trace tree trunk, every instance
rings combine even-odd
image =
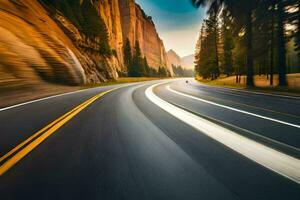
[[[235,70],[236,78],[236,83],[238,83],[238,70],[237,66]]]
[[[296,38],[298,42],[298,49],[299,47],[298,52],[298,64],[300,67],[300,0],[298,0],[298,31],[296,35]]]
[[[249,8],[248,11],[246,21],[246,34],[247,50],[246,48],[247,56],[247,86],[252,87],[254,86],[253,73],[253,56],[252,35],[252,8]]]
[[[216,65],[217,70],[216,72],[219,77],[219,64],[218,49],[218,23],[216,23],[214,28],[214,37],[215,35],[214,40],[215,40],[214,42],[215,48],[214,46],[215,50],[215,60],[217,67]],[[217,12],[215,9],[215,22],[217,22],[218,18],[217,20]]]
[[[273,2],[272,9],[272,13],[271,30],[271,36],[270,53],[270,85],[273,86],[273,75],[274,71],[273,73],[274,65],[274,24],[275,22],[274,17],[275,5]]]
[[[284,8],[282,0],[278,0],[278,11],[277,15],[278,19],[278,55],[279,73],[279,86],[285,86],[287,85],[286,80],[286,53],[285,44],[284,25],[283,25],[285,10],[284,12]]]

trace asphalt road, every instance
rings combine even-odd
[[[0,176],[0,199],[149,199],[250,199],[288,199],[300,200],[300,131],[300,98],[258,94],[241,91],[204,86],[191,80],[180,79],[175,81],[153,81],[126,85],[107,94],[91,103],[72,118],[66,119],[65,123],[35,147]],[[87,90],[47,99],[7,109],[0,109],[0,157],[52,122],[82,103],[102,92],[120,87],[116,85]],[[24,149],[31,145],[31,140],[0,163],[0,169],[9,160],[17,160]],[[153,91],[149,88],[155,84]],[[258,148],[250,148],[252,144]]]

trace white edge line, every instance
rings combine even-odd
[[[100,88],[104,88],[100,86],[99,87],[95,87],[91,88],[83,89],[71,92],[64,93],[55,95],[42,98],[34,100],[29,101],[27,102],[21,103],[14,105],[6,107],[0,109],[0,112],[8,110],[19,107],[30,104],[46,100],[55,98],[59,97],[73,94],[82,92],[90,90],[96,89],[100,87]],[[121,84],[123,88],[124,87],[128,85],[129,84]],[[115,85],[113,86],[117,86],[119,85]],[[132,84],[134,84],[133,82]]]
[[[174,90],[168,86],[167,85],[167,90],[168,90],[176,94],[183,96],[206,103],[216,106],[220,107],[234,111],[249,115],[253,116],[267,120],[279,123],[290,126],[297,128],[300,128],[300,125],[298,125],[294,124],[279,120],[264,116],[253,113],[238,109],[223,105],[217,103],[202,99],[201,98],[190,95]]]
[[[88,88],[90,89],[85,89],[71,92],[65,93],[60,94],[51,96],[38,99],[22,103],[6,107],[0,109],[0,112],[19,107],[30,104],[46,100],[58,97],[72,94],[82,92],[86,90],[92,89],[94,88]]]
[[[82,92],[99,88],[100,87],[102,88],[105,87],[109,87],[111,86],[99,86],[99,87],[95,87],[91,88],[83,89],[71,92],[64,93],[50,96],[29,101],[25,102],[10,106],[2,108],[0,108],[0,112],[8,110],[19,107],[30,104],[46,100],[59,97],[68,95]],[[122,85],[122,87],[125,87],[129,85],[132,85],[137,84],[142,82],[132,82],[134,83],[119,84],[113,85],[115,86]]]
[[[254,141],[241,135],[209,121],[189,112],[179,108],[163,100],[154,94],[153,90],[156,86],[161,85],[161,83],[150,86],[146,89],[145,94],[148,99],[159,107],[175,117],[199,131],[205,134],[209,137],[219,142],[242,155],[267,168],[299,184],[300,184],[300,160]]]
[[[240,130],[256,137],[261,138],[268,141],[272,143],[274,143],[278,145],[283,146],[287,148],[293,149],[294,150],[300,152],[300,149],[298,148],[287,144],[267,137],[256,133],[251,131],[234,125],[220,120],[214,119],[215,121],[228,126],[231,127],[232,127],[237,130]],[[183,108],[187,110],[187,111],[190,109],[180,106]],[[194,113],[200,115],[201,118],[201,114],[196,112]],[[175,106],[177,105],[175,104],[174,104]]]

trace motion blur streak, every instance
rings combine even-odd
[[[25,141],[20,144],[5,155],[4,156],[0,158],[0,162],[12,155],[12,157],[7,160],[4,164],[0,166],[0,176],[1,176],[18,162],[24,157],[50,136],[57,130],[70,120],[80,112],[91,104],[98,99],[107,94],[111,92],[116,89],[114,89],[99,94],[91,98],[78,106],[63,116],[47,126],[43,129],[32,136]],[[33,139],[36,139],[30,143],[17,153],[14,156],[13,154],[16,152]]]
[[[209,121],[202,118],[177,107],[163,100],[154,94],[153,90],[157,86],[161,85],[161,83],[152,86],[147,89],[145,93],[148,99],[161,108],[182,121],[186,123],[210,137],[219,142],[225,145],[235,151],[260,164],[271,170],[280,174],[300,184],[300,160],[287,155],[242,136],[232,131],[226,129]]]
[[[245,114],[251,115],[257,117],[268,120],[272,121],[286,125],[291,126],[296,128],[300,128],[300,125],[293,124],[279,120],[278,120],[271,118],[256,114],[249,112],[244,111],[239,109],[231,108],[233,107],[226,106],[216,103],[199,98],[180,92],[174,90],[169,87],[171,86],[167,86],[167,90],[168,90],[174,93],[190,98],[200,101],[220,107],[224,108],[238,112]]]

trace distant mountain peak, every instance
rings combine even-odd
[[[169,53],[173,53],[178,54],[172,49],[171,49],[167,52]]]
[[[189,55],[182,57],[181,57],[177,54],[175,50],[171,49],[167,52],[168,59],[171,64],[178,66],[180,65],[181,66],[184,68],[189,69],[194,69],[194,54]]]
[[[169,61],[172,65],[176,65],[177,66],[181,65],[181,57],[172,49],[171,49],[167,52],[167,56]]]

